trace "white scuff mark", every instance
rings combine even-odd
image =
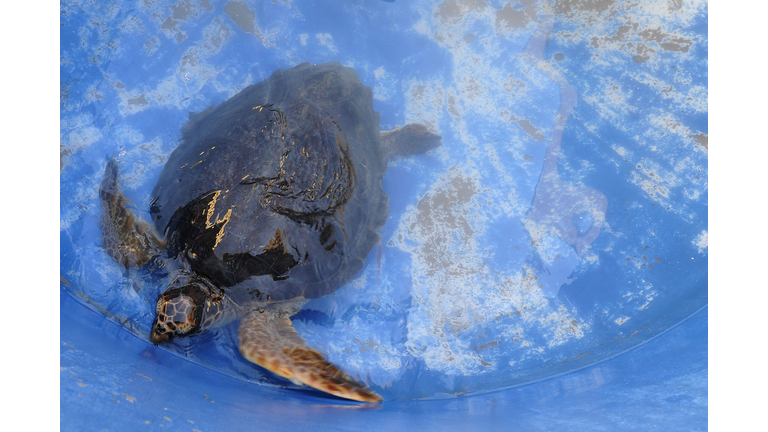
[[[655,291],[651,291],[645,294],[645,303],[639,307],[637,309],[641,311],[645,309],[652,301],[658,297],[658,293]]]
[[[137,113],[149,108],[159,107],[171,107],[179,109],[187,109],[191,101],[189,95],[199,93],[206,84],[215,80],[219,71],[207,63],[207,59],[221,51],[224,46],[232,37],[232,30],[218,18],[203,29],[204,37],[197,43],[189,47],[181,56],[178,68],[169,75],[159,80],[155,88],[131,89],[126,89],[124,85],[118,86],[118,95],[121,100],[119,107],[120,113],[124,116]]]
[[[685,189],[684,192],[685,197],[689,200],[693,201],[697,201],[700,197],[701,196],[701,192],[697,190],[687,189]]]
[[[62,140],[70,153],[88,147],[101,139],[103,135],[100,130],[93,125],[93,117],[89,114],[83,114],[66,121],[62,120],[61,130],[70,130],[65,136],[67,138]]]
[[[438,123],[441,116],[445,97],[445,92],[440,82],[421,82],[413,80],[406,84],[409,90],[407,92],[407,102],[405,108],[405,117],[406,123],[421,123],[431,130],[438,130]]]
[[[71,189],[61,196],[60,217],[60,230],[64,231],[86,214],[99,212],[101,210],[96,210],[97,206],[96,200],[98,197],[98,186],[102,180],[103,172],[97,171],[90,175],[82,178],[78,183],[76,188]]]
[[[179,90],[185,94],[193,93],[201,90],[205,83],[215,78],[218,73],[217,69],[210,65],[205,61],[208,56],[202,51],[192,46],[181,58],[181,63],[178,70],[176,83],[180,88]]]
[[[669,189],[653,179],[645,178],[635,172],[631,180],[634,184],[639,186],[644,191],[652,198],[656,201],[661,203],[665,202],[661,198],[669,198]]]
[[[418,22],[414,24],[413,28],[417,33],[425,36],[429,36],[431,32],[431,28],[429,25],[427,20],[423,19],[422,19],[418,21]]]
[[[653,114],[648,116],[649,121],[653,132],[664,132],[674,134],[683,137],[687,137],[692,134],[691,129],[683,125],[681,121],[677,120],[673,115],[664,113],[665,114]]]
[[[631,174],[631,182],[637,185],[653,199],[658,202],[666,205],[670,193],[670,189],[678,185],[678,179],[673,172],[664,169],[655,161],[647,158],[643,158],[635,165],[636,171]]]
[[[648,86],[652,88],[665,99],[670,99],[676,104],[682,107],[698,112],[708,112],[708,88],[701,86],[693,86],[681,85],[677,83],[666,82],[657,76],[652,75],[646,71],[629,73],[629,76],[638,82]]]
[[[304,33],[299,35],[299,40],[302,46],[306,46],[307,44],[308,38],[308,34]]]
[[[160,81],[155,89],[151,94],[152,99],[158,103],[156,104],[166,106],[168,105],[177,106],[181,100],[185,98],[184,93],[177,77],[167,77]],[[183,79],[186,83],[189,79],[189,72],[186,72]]]
[[[625,158],[631,158],[632,154],[633,153],[629,151],[625,148],[614,144],[610,146],[616,153]]]
[[[698,253],[703,254],[708,248],[708,230],[703,230],[692,242],[698,249]]]
[[[321,46],[325,47],[333,53],[337,53],[338,51],[334,44],[332,36],[328,33],[318,33],[316,37]]]
[[[359,317],[355,316],[341,328],[334,329],[337,334],[345,334],[346,336],[323,341],[324,348],[329,354],[330,360],[348,370],[362,371],[366,370],[371,382],[384,387],[391,385],[403,373],[403,356],[399,349],[386,338],[387,334],[380,327],[365,322]],[[327,328],[319,327],[312,330],[319,334],[327,333]]]
[[[384,67],[379,67],[373,71],[375,79],[376,80],[373,95],[375,99],[384,101],[389,100],[392,95],[393,89],[397,88],[396,81],[385,71]]]
[[[607,78],[600,78],[600,84],[598,87],[602,92],[596,91],[589,93],[583,97],[584,102],[594,106],[601,117],[608,119],[614,124],[618,124],[620,120],[625,118],[632,112],[638,111],[628,101],[632,96],[632,90],[613,81]]]
[[[614,322],[620,326],[622,325],[629,320],[630,320],[630,317],[625,317],[627,316],[616,319]]]
[[[654,290],[652,284],[646,283],[642,290],[636,291],[629,291],[622,296],[625,300],[623,301],[628,304],[639,300],[645,302],[641,306],[637,307],[637,310],[643,311],[652,301],[658,297],[658,292]],[[622,323],[616,322],[620,325],[627,320],[621,317]]]

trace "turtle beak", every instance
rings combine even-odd
[[[153,344],[158,345],[162,343],[168,342],[170,340],[173,333],[167,330],[163,333],[158,332],[158,320],[159,319],[155,318],[150,333],[150,340]]]
[[[153,344],[158,345],[162,343],[164,343],[170,340],[170,335],[166,333],[167,334],[157,334],[153,331],[150,336],[150,340]]]

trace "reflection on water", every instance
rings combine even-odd
[[[643,342],[706,304],[707,232],[707,5],[699,2],[510,2],[483,0],[446,0],[340,5],[332,12],[310,2],[146,2],[124,9],[99,5],[87,11],[76,3],[62,2],[61,95],[61,276],[67,290],[136,334],[147,338],[158,294],[165,289],[169,269],[158,266],[152,271],[125,270],[105,253],[97,221],[102,217],[97,195],[109,154],[121,160],[121,187],[137,216],[150,221],[153,189],[178,142],[189,112],[200,112],[283,69],[300,64],[338,61],[357,70],[363,84],[372,88],[374,109],[381,114],[380,130],[418,122],[443,136],[443,145],[427,154],[391,159],[382,183],[391,207],[379,248],[370,254],[358,275],[338,291],[307,303],[292,324],[311,346],[388,399],[463,394],[520,384],[588,365]],[[165,348],[189,359],[239,378],[291,387],[238,355],[236,322],[192,338],[182,338]],[[225,209],[209,216],[212,223],[231,224]]]

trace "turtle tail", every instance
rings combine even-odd
[[[143,266],[164,247],[163,241],[156,236],[148,223],[133,213],[129,206],[130,202],[121,192],[118,183],[118,177],[119,171],[116,159],[112,157],[108,162],[99,191],[102,213],[100,224],[104,249],[108,254],[127,268],[138,268]]]

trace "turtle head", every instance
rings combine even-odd
[[[199,276],[192,276],[185,275],[176,278],[158,298],[156,308],[156,315],[150,333],[151,343],[158,344],[169,341],[176,336],[189,336],[202,332],[214,322],[221,313],[222,299],[219,290],[214,288],[210,282]]]

